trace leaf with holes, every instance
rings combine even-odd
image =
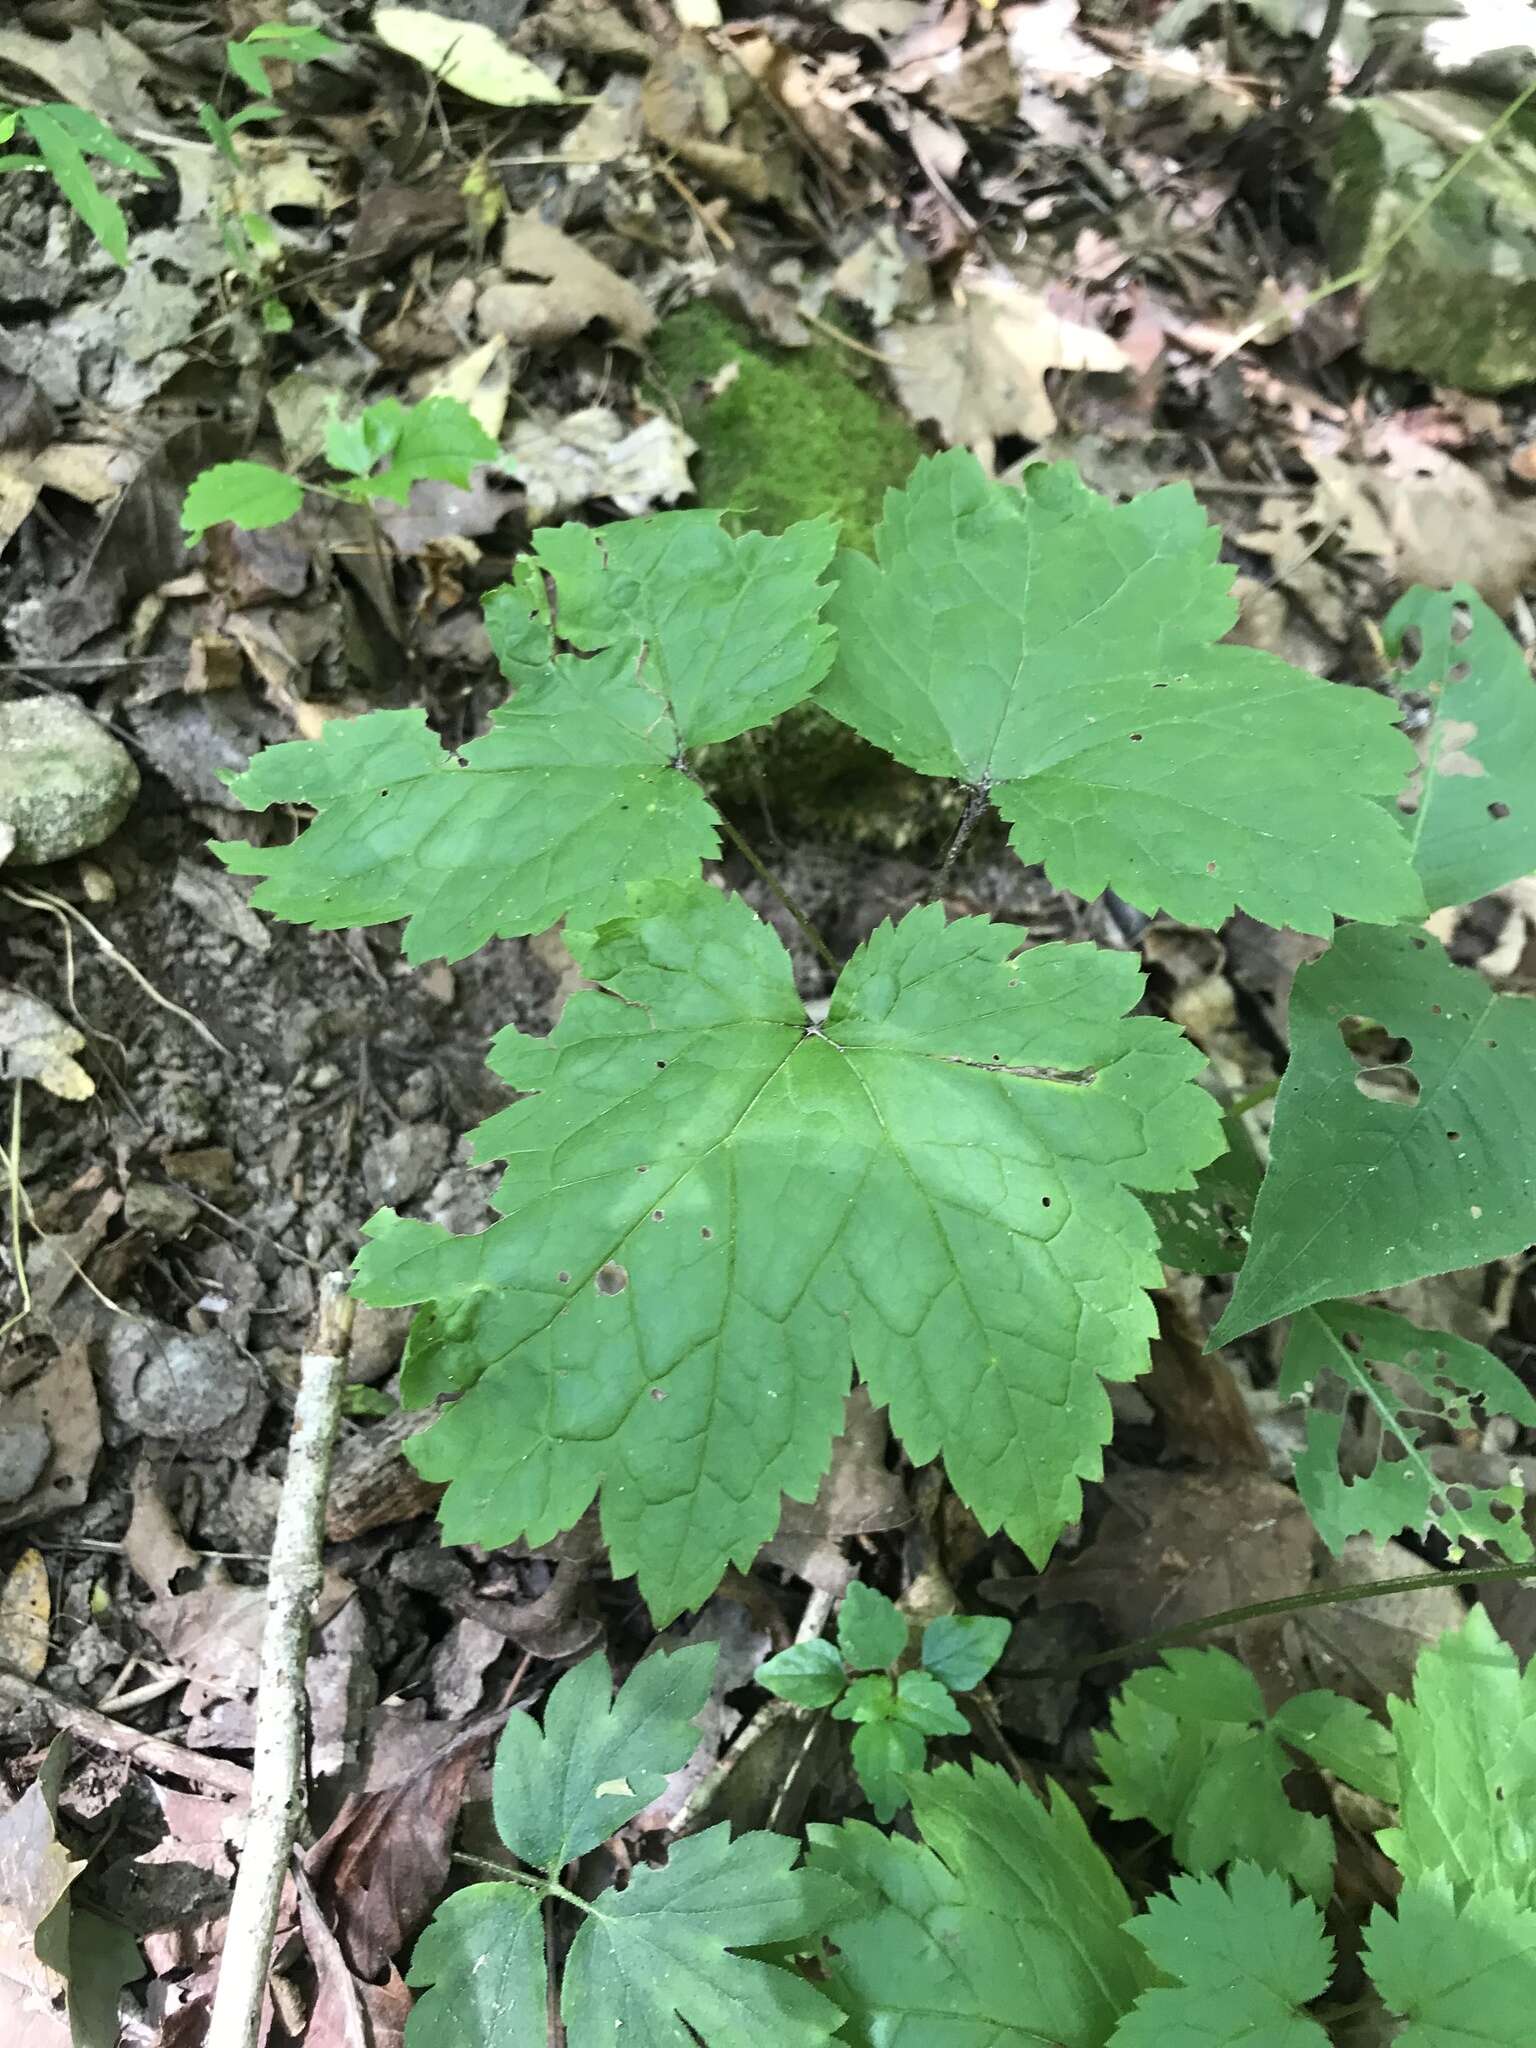
[[[1102,2048],[1114,2025],[1153,1979],[1145,1956],[1126,1928],[1131,1903],[1070,1800],[1053,1787],[1049,1803],[984,1762],[969,1773],[950,1764],[912,1782],[913,1815],[923,1841],[885,1835],[861,1823],[811,1827],[812,1867],[839,1878],[854,1896],[853,1908],[831,1923],[826,1989],[851,2018],[844,2038],[863,2048],[979,2048]]]
[[[424,1476],[449,1483],[441,1513],[450,1542],[542,1542],[574,1522],[601,1488],[603,1525],[616,1574],[634,1573],[659,1618],[702,1602],[732,1560],[744,1567],[776,1529],[783,1494],[809,1500],[826,1465],[854,1362],[916,1463],[943,1455],[956,1488],[989,1530],[1002,1525],[1042,1560],[1099,1466],[1111,1416],[1104,1384],[1144,1370],[1160,1268],[1150,1221],[1129,1189],[1183,1183],[1219,1143],[1217,1105],[1193,1081],[1201,1056],[1168,1024],[1128,1016],[1142,985],[1131,957],[1049,944],[1016,956],[1019,933],[974,916],[947,924],[937,904],[879,928],[843,971],[824,1023],[808,1026],[782,945],[742,902],[700,884],[636,890],[631,915],[567,939],[584,972],[613,992],[575,994],[548,1040],[501,1034],[492,1065],[525,1098],[482,1128],[479,1155],[507,1159],[500,1223],[472,1238],[383,1214],[359,1258],[359,1293],[374,1303],[430,1302],[413,1329],[405,1396],[414,1403],[469,1388],[410,1449]]]
[[[1284,1880],[1249,1863],[1237,1863],[1222,1883],[1213,1878],[1174,1877],[1171,1897],[1156,1897],[1128,1927],[1172,1986],[1149,1989],[1110,2037],[1106,2048],[1168,2048],[1171,2043],[1200,2048],[1327,2048],[1329,2035],[1299,2009],[1326,1990],[1333,1968],[1333,1948],[1316,1905],[1295,1898]]]
[[[1452,966],[1439,945],[1420,932],[1355,926],[1344,930],[1324,958],[1298,972],[1290,1005],[1291,1060],[1277,1097],[1269,1166],[1255,1207],[1251,1247],[1212,1343],[1225,1343],[1274,1318],[1322,1300],[1368,1292],[1523,1251],[1536,1233],[1536,1161],[1525,1135],[1531,1074],[1536,1068],[1536,1004],[1491,993],[1480,975]],[[1366,1018],[1409,1049],[1396,1067],[1362,1069],[1349,1044]],[[1376,1080],[1398,1083],[1388,1100]]]
[[[988,480],[973,455],[955,450],[919,465],[905,491],[888,493],[874,560],[844,554],[829,615],[839,632],[838,659],[818,698],[826,709],[912,768],[988,791],[1024,860],[1043,861],[1054,884],[1091,899],[1109,886],[1134,903],[1197,924],[1217,925],[1239,904],[1255,917],[1308,932],[1330,932],[1334,914],[1385,921],[1423,911],[1404,836],[1379,802],[1400,790],[1412,762],[1387,698],[1322,682],[1254,649],[1215,644],[1235,621],[1230,569],[1216,559],[1220,536],[1184,485],[1116,505],[1089,490],[1067,464],[1029,469],[1019,490]]]
[[[1536,1427],[1536,1401],[1512,1372],[1482,1346],[1445,1332],[1424,1331],[1390,1310],[1335,1302],[1310,1307],[1293,1320],[1282,1365],[1279,1393],[1306,1400],[1306,1443],[1294,1467],[1297,1487],[1318,1532],[1337,1555],[1351,1536],[1364,1533],[1382,1542],[1406,1530],[1439,1530],[1457,1559],[1467,1544],[1487,1544],[1518,1561],[1532,1557],[1533,1547],[1522,1520],[1524,1489],[1513,1480],[1497,1487],[1439,1480],[1434,1472],[1432,1435],[1474,1428],[1473,1404]],[[1346,1403],[1360,1396],[1376,1427],[1355,1455],[1366,1461],[1360,1471],[1340,1470]]]
[[[491,938],[544,930],[569,912],[592,922],[624,909],[629,879],[687,877],[718,848],[711,805],[679,764],[685,746],[731,737],[771,718],[809,693],[831,658],[818,578],[831,556],[831,527],[819,521],[776,536],[727,537],[714,513],[682,512],[597,530],[575,527],[544,530],[514,584],[495,594],[486,608],[494,647],[517,694],[493,715],[490,732],[448,753],[415,710],[329,721],[320,740],[270,747],[230,786],[247,807],[308,803],[317,816],[297,842],[261,847],[230,841],[214,848],[234,872],[264,876],[251,901],[276,915],[327,930],[406,918],[405,949],[410,960],[465,957]],[[338,452],[361,464],[399,422],[391,419],[367,428],[368,414]],[[560,638],[579,652],[557,652],[545,580],[553,582]],[[399,438],[386,449],[393,472],[403,461]]]
[[[1187,1274],[1218,1274],[1236,1271],[1242,1264],[1248,1244],[1253,1211],[1262,1178],[1262,1165],[1242,1117],[1226,1113],[1221,1120],[1226,1151],[1198,1173],[1192,1190],[1149,1196],[1146,1204],[1158,1229],[1160,1254],[1165,1263]]]
[[[1384,626],[1388,652],[1400,657],[1410,631],[1419,639],[1418,657],[1399,679],[1399,690],[1427,699],[1427,712],[1410,723],[1421,758],[1402,800],[1415,862],[1431,908],[1471,901],[1536,868],[1536,687],[1523,650],[1472,588],[1463,584],[1444,592],[1415,587],[1396,604]]]
[[[1197,1873],[1213,1874],[1239,1858],[1289,1878],[1312,1897],[1325,1901],[1331,1890],[1335,1846],[1327,1821],[1293,1807],[1283,1788],[1291,1763],[1269,1722],[1257,1684],[1243,1666],[1220,1650],[1165,1651],[1162,1665],[1138,1672],[1124,1685],[1111,1707],[1111,1729],[1096,1738],[1097,1760],[1106,1780],[1097,1792],[1102,1805],[1117,1819],[1143,1818],[1169,1837],[1180,1864]]]

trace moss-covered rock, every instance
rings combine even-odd
[[[854,358],[831,343],[785,352],[758,344],[712,303],[697,302],[664,321],[652,341],[656,393],[675,409],[700,448],[693,469],[697,502],[721,510],[732,529],[777,533],[800,520],[829,514],[840,522],[842,546],[871,551],[885,491],[904,483],[925,447],[893,403],[849,368]],[[697,752],[695,765],[714,798],[752,835],[764,820],[782,835],[857,843],[892,852],[943,840],[960,815],[961,799],[949,786],[913,775],[812,704],[785,713],[773,727]]]
[[[1467,148],[1488,131],[1502,111],[1498,103],[1447,90],[1402,91],[1357,102],[1340,129],[1333,156],[1334,177],[1325,227],[1330,261],[1340,274],[1364,270],[1362,348],[1369,361],[1475,391],[1502,391],[1536,377],[1536,117],[1519,118],[1465,164],[1423,212],[1424,203]]]
[[[829,513],[841,522],[843,545],[869,551],[886,489],[904,484],[925,446],[889,400],[851,371],[852,356],[828,342],[793,351],[771,350],[754,342],[717,306],[700,300],[664,321],[651,342],[656,375],[701,450],[693,468],[699,502],[728,512],[741,526],[776,533],[797,521]]]

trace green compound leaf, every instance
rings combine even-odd
[[[493,642],[517,694],[493,715],[491,731],[449,755],[414,710],[329,722],[321,740],[269,747],[231,787],[247,807],[307,802],[318,816],[296,843],[257,849],[236,841],[214,848],[234,872],[266,876],[251,900],[272,914],[327,930],[406,918],[406,957],[461,959],[491,939],[545,929],[576,908],[591,922],[624,909],[629,879],[684,879],[717,850],[713,811],[698,786],[674,765],[686,744],[734,736],[808,694],[831,659],[817,578],[831,556],[831,529],[822,521],[776,536],[726,537],[713,513],[676,513],[596,531],[577,527],[544,531],[518,585],[495,594],[486,609]],[[559,635],[589,656],[553,652],[542,579],[556,580]],[[342,445],[350,460],[366,456],[362,442]]]
[[[1367,1925],[1365,1963],[1387,2007],[1410,2024],[1393,2035],[1394,2048],[1529,2048],[1536,1997],[1536,1913],[1507,1889],[1490,1885],[1459,1904],[1447,1880],[1427,1877],[1407,1885],[1398,1899],[1395,1917],[1379,1906]]]
[[[507,1722],[494,1766],[493,1797],[497,1828],[509,1848],[526,1864],[551,1872],[607,1839],[660,1794],[669,1776],[687,1762],[700,1740],[692,1721],[707,1702],[717,1646],[706,1644],[645,1658],[612,1699],[612,1681],[604,1658],[594,1655],[566,1674],[551,1693],[541,1730],[527,1713],[514,1713]]]
[[[860,1723],[872,1723],[894,1719],[896,1712],[896,1694],[894,1682],[887,1673],[878,1673],[857,1677],[849,1683],[845,1692],[832,1709],[832,1718]]]
[[[1277,1098],[1268,1171],[1255,1208],[1251,1248],[1212,1343],[1223,1344],[1274,1318],[1321,1300],[1360,1294],[1525,1250],[1533,1235],[1530,1151],[1525,1138],[1531,1074],[1536,1067],[1536,1003],[1492,994],[1478,974],[1452,966],[1440,946],[1420,932],[1353,926],[1342,931],[1327,956],[1298,973],[1290,1006],[1291,1060]],[[1363,1069],[1367,1087],[1397,1081],[1400,1100],[1369,1096],[1356,1083],[1362,1070],[1347,1041],[1366,1018],[1412,1049],[1405,1066]]]
[[[1131,1903],[1068,1797],[1053,1788],[1049,1805],[987,1763],[971,1773],[950,1765],[912,1781],[913,1810],[926,1846],[861,1825],[811,1827],[813,1867],[840,1877],[857,1897],[856,1907],[826,1929],[837,1951],[827,1960],[827,1991],[851,2017],[843,2038],[862,2048],[1099,2048],[1153,1977],[1143,1952],[1125,1929]]]
[[[569,1950],[560,1997],[569,2048],[675,2048],[696,2039],[717,2048],[757,2039],[791,2048],[814,2048],[837,2032],[841,2014],[798,1974],[730,1952],[773,1945],[813,1947],[823,1926],[853,1904],[835,1875],[793,1868],[796,1845],[773,1834],[746,1835],[734,1842],[723,1825],[674,1846],[664,1869],[639,1865],[626,1888],[584,1903],[562,1892],[585,1916]],[[566,1861],[593,1847],[652,1799],[697,1744],[691,1718],[706,1702],[716,1646],[705,1645],[644,1660],[610,1704],[611,1681],[603,1658],[591,1658],[563,1677],[548,1703],[542,1735],[524,1713],[510,1718],[494,1767],[496,1826],[512,1852],[557,1877]],[[409,1982],[432,1987],[414,2009],[407,2027],[408,2048],[544,2048],[549,2036],[541,1884],[503,1883],[472,1886],[448,1899],[415,1949]]]
[[[1386,1804],[1396,1804],[1399,1794],[1395,1737],[1362,1704],[1344,1695],[1311,1690],[1284,1702],[1272,1717],[1271,1727],[1281,1740],[1356,1789]]]
[[[229,521],[245,532],[281,524],[301,510],[304,490],[296,479],[267,465],[247,460],[216,465],[201,472],[193,481],[184,498],[180,521],[190,543],[196,544],[210,526]],[[380,714],[399,718],[407,714]]]
[[[400,440],[407,416],[407,409],[399,399],[388,398],[366,408],[355,418],[346,421],[334,409],[325,425],[324,449],[326,460],[334,468],[356,477],[365,477],[396,448]]]
[[[1475,1427],[1473,1404],[1536,1426],[1536,1403],[1517,1377],[1484,1347],[1446,1332],[1422,1331],[1406,1318],[1383,1309],[1336,1302],[1310,1307],[1292,1320],[1277,1391],[1307,1401],[1305,1446],[1295,1462],[1296,1486],[1320,1535],[1336,1555],[1357,1532],[1384,1541],[1404,1530],[1440,1530],[1458,1559],[1467,1544],[1488,1544],[1517,1562],[1532,1557],[1533,1547],[1523,1523],[1524,1490],[1515,1480],[1497,1488],[1459,1480],[1450,1486],[1437,1479],[1431,1462],[1430,1437]],[[1361,1396],[1376,1423],[1369,1469],[1346,1474],[1340,1460],[1346,1402]]]
[[[1224,1651],[1166,1651],[1163,1670],[1149,1669],[1130,1678],[1111,1707],[1111,1732],[1096,1737],[1097,1759],[1106,1779],[1097,1796],[1114,1818],[1143,1818],[1170,1838],[1178,1861],[1195,1873],[1212,1874],[1242,1859],[1288,1878],[1311,1897],[1326,1901],[1332,1886],[1334,1843],[1328,1822],[1292,1807],[1283,1787],[1291,1763],[1268,1721],[1253,1677]]]
[[[838,2032],[842,2018],[835,2005],[794,1972],[730,1952],[788,1942],[811,1947],[847,1900],[844,1888],[826,1873],[793,1868],[798,1844],[771,1833],[746,1834],[733,1841],[724,1824],[673,1845],[665,1868],[638,1867],[623,1893],[604,1893],[578,1932],[567,1961],[562,2002],[569,2048],[680,2048],[695,2037],[712,2048],[759,2042],[778,2048],[815,2048]]]
[[[544,2048],[547,2041],[545,1954],[540,1892],[514,1883],[479,1883],[458,1891],[443,1903],[414,1948],[406,1982],[415,1987],[428,1987],[415,2004],[405,2025],[406,2048],[468,2048],[468,2044],[495,2044],[495,2048]]]
[[[844,970],[824,1024],[809,1028],[781,945],[743,904],[701,884],[636,890],[634,914],[569,942],[585,973],[622,998],[579,992],[546,1041],[501,1034],[492,1065],[525,1099],[482,1128],[479,1155],[508,1160],[497,1225],[467,1239],[383,1213],[358,1261],[360,1295],[376,1303],[432,1302],[413,1329],[406,1399],[470,1388],[410,1449],[422,1473],[450,1484],[441,1511],[449,1542],[543,1541],[574,1523],[601,1486],[603,1527],[616,1574],[636,1573],[655,1614],[669,1616],[706,1598],[731,1560],[745,1567],[778,1524],[781,1493],[809,1500],[829,1457],[854,1361],[916,1463],[943,1455],[956,1488],[989,1530],[1003,1525],[1038,1559],[1080,1507],[1080,1478],[1097,1475],[1111,1417],[1103,1384],[1143,1370],[1160,1271],[1150,1222],[1128,1188],[1179,1185],[1218,1143],[1216,1105],[1192,1080],[1200,1055],[1163,1021],[1128,1017],[1141,983],[1130,957],[1049,944],[1013,959],[1017,932],[930,906],[878,930]]]
[[[1391,1700],[1390,1711],[1398,1748],[1400,1826],[1377,1837],[1410,1884],[1438,1873],[1458,1887],[1507,1888],[1528,1908],[1536,1901],[1536,1663],[1522,1675],[1514,1652],[1497,1634],[1483,1607],[1474,1607],[1463,1626],[1421,1653],[1415,1669],[1413,1702]]]
[[[921,1657],[924,1668],[953,1692],[969,1691],[981,1683],[1003,1654],[1011,1631],[1011,1623],[1003,1617],[947,1615],[930,1622],[923,1632]]]
[[[1067,464],[1030,469],[1021,491],[989,481],[972,455],[954,450],[919,465],[905,491],[888,494],[874,562],[845,554],[829,616],[840,634],[837,664],[818,698],[826,709],[912,768],[988,790],[1025,861],[1043,860],[1054,884],[1091,899],[1110,886],[1134,903],[1195,924],[1217,925],[1239,904],[1260,920],[1322,934],[1335,914],[1385,921],[1423,911],[1404,836],[1381,802],[1400,791],[1412,762],[1387,698],[1318,681],[1259,651],[1215,644],[1236,618],[1216,531],[1184,485],[1158,490],[1119,507],[1087,489]]]
[[[1316,1905],[1295,1899],[1284,1880],[1251,1864],[1237,1864],[1224,1884],[1213,1878],[1174,1877],[1171,1897],[1156,1897],[1129,1928],[1161,1972],[1180,1987],[1150,1989],[1110,2037],[1109,2048],[1304,2048],[1327,2048],[1328,2034],[1297,2009],[1324,1992],[1333,1970],[1333,1948]]]
[[[338,487],[358,499],[386,499],[405,505],[416,483],[434,481],[467,488],[475,465],[500,460],[501,448],[460,400],[439,395],[398,411],[381,437],[388,464],[377,476],[357,472],[351,481]],[[337,442],[352,457],[358,452],[357,441],[366,444],[369,431],[360,420],[358,436],[350,440],[343,430]],[[351,470],[351,461],[336,464]]]
[[[897,1679],[894,1718],[926,1736],[965,1735],[970,1732],[969,1723],[956,1705],[950,1691],[933,1675],[925,1671],[907,1671]]]
[[[838,1616],[837,1629],[838,1646],[846,1663],[854,1671],[882,1670],[896,1662],[906,1648],[909,1628],[906,1618],[888,1598],[858,1579],[849,1584]]]
[[[1389,652],[1400,657],[1409,631],[1419,635],[1419,657],[1399,680],[1399,689],[1428,699],[1428,711],[1411,725],[1422,759],[1400,808],[1412,807],[1406,826],[1430,908],[1469,902],[1536,868],[1536,686],[1522,649],[1471,587],[1462,583],[1447,591],[1411,589],[1389,613],[1383,633]],[[1458,638],[1459,622],[1469,629]]]
[[[919,1730],[909,1724],[889,1717],[863,1721],[855,1728],[851,1744],[851,1753],[856,1775],[879,1821],[889,1823],[910,1797],[908,1779],[921,1772],[926,1754],[925,1738]]]
[[[757,1668],[756,1682],[770,1692],[804,1709],[830,1708],[840,1700],[849,1683],[841,1655],[835,1647],[823,1637],[792,1645]]]

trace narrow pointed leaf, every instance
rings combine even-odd
[[[1118,506],[1088,490],[1067,464],[1032,469],[1018,490],[988,480],[972,455],[956,450],[921,464],[904,491],[888,494],[875,560],[846,554],[829,614],[839,633],[838,661],[818,697],[825,708],[911,767],[989,791],[1023,860],[1044,862],[1053,883],[1090,899],[1109,886],[1143,909],[1215,926],[1238,905],[1268,923],[1327,933],[1334,914],[1387,921],[1423,909],[1405,838],[1378,799],[1396,797],[1412,764],[1388,699],[1326,683],[1253,649],[1216,644],[1235,621],[1230,570],[1217,560],[1218,536],[1186,486],[1171,486]]]

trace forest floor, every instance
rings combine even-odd
[[[262,1594],[300,1357],[325,1271],[347,1264],[380,1204],[469,1231],[487,1223],[494,1170],[470,1164],[466,1135],[507,1097],[483,1063],[495,1030],[548,1031],[576,977],[559,936],[497,942],[468,962],[408,966],[395,928],[331,934],[262,919],[208,844],[275,829],[237,809],[224,782],[261,748],[370,707],[421,705],[450,740],[474,733],[502,692],[479,609],[539,524],[703,502],[765,527],[831,508],[857,543],[918,453],[967,444],[1004,477],[1043,455],[1117,496],[1185,481],[1221,528],[1245,640],[1326,677],[1385,678],[1381,620],[1409,583],[1466,581],[1536,643],[1536,380],[1468,358],[1433,306],[1406,342],[1381,270],[1355,280],[1348,97],[1461,93],[1495,116],[1525,82],[1530,59],[1410,30],[1373,35],[1371,7],[1283,0],[1225,7],[893,0],[440,0],[436,16],[491,30],[548,99],[510,107],[439,78],[348,0],[17,1],[0,27],[0,100],[81,105],[161,166],[156,182],[104,169],[130,225],[125,268],[96,245],[50,179],[0,172],[0,708],[62,702],[97,720],[133,757],[138,794],[109,839],[46,865],[0,863],[0,1074],[46,1004],[63,1064],[3,1092],[10,1229],[0,1271],[0,1663],[52,1697],[176,1746],[181,1777],[79,1735],[58,1811],[91,1856],[76,1899],[126,1931],[124,2040],[201,2041],[234,1866],[228,1768],[249,1765]],[[922,1615],[954,1602],[1015,1621],[986,1709],[994,1755],[1080,1785],[1116,1668],[1074,1670],[1101,1650],[1233,1605],[1440,1561],[1399,1544],[1323,1553],[1288,1482],[1299,1426],[1276,1395],[1269,1337],[1202,1357],[1226,1282],[1169,1273],[1151,1378],[1117,1393],[1107,1476],[1044,1575],[893,1449],[881,1414],[856,1398],[821,1497],[666,1639],[722,1645],[700,1754],[634,1833],[708,1816],[783,1827],[860,1810],[844,1753],[768,1727],[753,1669],[860,1573]],[[393,1394],[409,1312],[359,1311],[310,1685],[310,1881],[339,1945],[289,1944],[271,2039],[397,2039],[408,1948],[464,1854],[490,1839],[486,1762],[496,1729],[593,1647],[627,1670],[653,1640],[645,1610],[586,1524],[545,1550],[441,1548]],[[875,925],[926,897],[954,819],[817,739],[718,764],[717,785],[843,958]],[[1142,955],[1151,1006],[1184,1026],[1239,1095],[1283,1070],[1289,978],[1317,946],[1234,917],[1218,936],[1063,895],[981,837],[947,875],[947,902]],[[426,484],[378,530],[324,504],[273,531],[183,540],[179,500],[198,468],[235,454],[311,459],[328,409],[443,390],[465,399],[509,453],[464,490]],[[1460,1605],[1441,1589],[1242,1635],[1255,1665],[1379,1704]],[[1516,1260],[1400,1290],[1394,1304],[1536,1368],[1536,1268]],[[224,41],[281,18],[327,30],[338,54],[271,70],[280,116],[243,129],[231,167],[196,110],[242,104]],[[1453,957],[1505,991],[1536,991],[1536,888],[1526,882],[1441,919]],[[33,1693],[0,1717],[0,1806],[32,1784],[60,1716]],[[1523,1657],[1536,1643],[1536,1592],[1490,1588],[1488,1606]],[[1508,1433],[1441,1445],[1440,1476],[1533,1449]],[[227,233],[242,214],[270,223],[264,254]],[[27,2043],[69,2040],[67,2022],[33,2011]],[[726,876],[779,916],[744,867]]]

